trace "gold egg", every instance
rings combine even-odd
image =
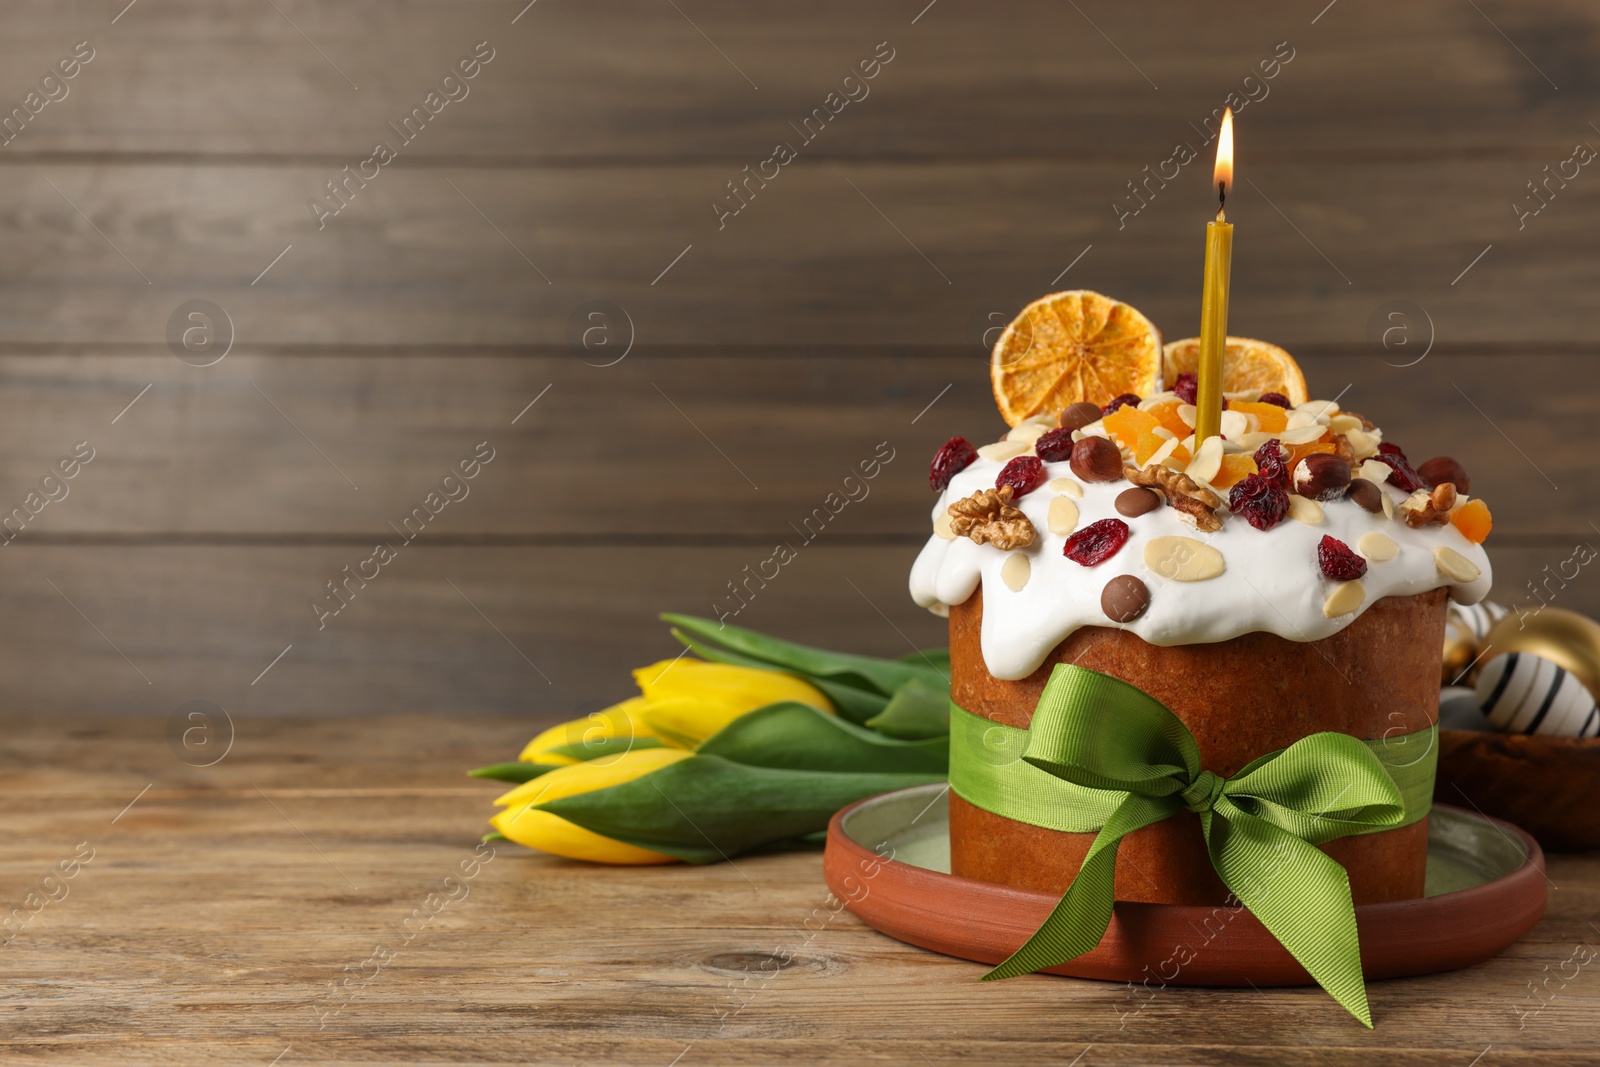
[[[1508,652],[1524,652],[1547,659],[1571,673],[1600,701],[1600,623],[1574,612],[1552,607],[1544,607],[1521,615],[1514,612],[1497,622],[1485,637],[1481,662]]]

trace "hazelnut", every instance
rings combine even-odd
[[[1351,473],[1349,463],[1339,456],[1329,453],[1312,453],[1301,460],[1294,469],[1293,480],[1295,490],[1300,496],[1319,501],[1327,501],[1339,498],[1345,494],[1351,482]]]
[[[1123,477],[1123,463],[1120,449],[1106,438],[1090,436],[1077,441],[1073,446],[1070,461],[1071,470],[1081,480],[1087,482],[1111,482]]]
[[[1465,494],[1470,491],[1470,479],[1465,470],[1459,462],[1448,456],[1437,456],[1426,461],[1417,468],[1418,475],[1432,488],[1447,483],[1453,484],[1458,493]]]
[[[1100,420],[1102,416],[1100,407],[1087,401],[1079,401],[1068,406],[1059,415],[1059,425],[1063,428],[1069,430],[1076,430]]]
[[[1368,512],[1377,513],[1382,511],[1383,497],[1383,490],[1375,483],[1365,478],[1356,478],[1351,481],[1348,490],[1348,497]]]

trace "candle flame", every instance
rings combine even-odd
[[[1233,127],[1231,107],[1225,110],[1218,137],[1217,155],[1214,171],[1214,184],[1219,188],[1219,197],[1225,199],[1226,192],[1233,186]]]

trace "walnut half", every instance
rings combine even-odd
[[[1199,530],[1213,532],[1221,530],[1221,522],[1214,513],[1223,501],[1211,490],[1201,487],[1186,474],[1158,464],[1142,469],[1128,463],[1124,468],[1124,474],[1134,485],[1159,489],[1169,505],[1188,517]]]
[[[966,536],[979,545],[991,543],[998,548],[1006,551],[1028,547],[1034,543],[1036,536],[1035,528],[1024,514],[1010,504],[1014,489],[1007,484],[996,489],[981,490],[948,506],[951,529],[959,536]]]

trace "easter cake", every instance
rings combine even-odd
[[[1055,665],[1072,663],[1128,682],[1166,705],[1194,735],[1205,768],[1224,777],[1311,734],[1334,730],[1373,744],[1389,738],[1427,738],[1438,713],[1439,658],[1449,602],[1472,604],[1486,596],[1492,578],[1482,543],[1491,519],[1458,463],[1444,456],[1414,465],[1384,430],[1334,401],[1313,399],[1290,355],[1262,342],[1228,337],[1221,435],[1195,447],[1194,341],[1162,345],[1154,326],[1130,306],[1085,290],[1049,296],[1029,306],[996,345],[992,371],[996,399],[1010,432],[980,448],[957,436],[939,449],[930,469],[934,531],[912,568],[909,587],[915,602],[949,619],[952,704],[999,725],[1025,729]],[[953,757],[949,817],[952,872],[967,878],[1059,893],[1070,885],[1096,835],[1062,831],[999,815],[968,800]],[[1117,899],[1186,904],[1222,904],[1228,893],[1209,861],[1197,814],[1187,810],[1124,838],[1114,874]],[[1347,870],[1355,904],[1422,896],[1427,852],[1426,816],[1395,829],[1332,840],[1320,846]]]

